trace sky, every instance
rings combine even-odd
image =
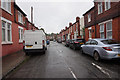
[[[31,11],[31,6],[33,6],[33,14],[34,18],[33,18],[34,20],[33,21],[36,27],[40,27],[45,29],[45,32],[50,33],[59,33],[63,28],[64,30],[66,26],[68,27],[70,22],[73,23],[77,20],[76,19],[77,16],[81,18],[84,13],[94,6],[93,0],[84,0],[84,3],[83,0],[29,0],[29,3],[28,0],[16,0],[16,2],[21,9],[27,14],[27,18],[28,18],[30,22],[31,20],[31,16],[30,9]]]

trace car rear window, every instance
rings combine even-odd
[[[119,44],[117,41],[113,40],[104,40],[100,41],[103,42],[105,44]]]
[[[85,40],[83,39],[79,39],[76,41],[81,42],[85,42]]]

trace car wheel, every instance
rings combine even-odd
[[[100,59],[99,53],[97,52],[95,52],[93,56],[96,61],[99,61]]]
[[[77,50],[75,49],[77,48],[73,47],[74,50]]]
[[[84,54],[85,54],[82,48],[81,49],[81,53]]]

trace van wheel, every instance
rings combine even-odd
[[[99,53],[96,51],[95,51],[93,56],[96,61],[99,61],[100,59]]]
[[[47,47],[44,49],[47,50]]]
[[[44,55],[46,51],[44,49],[43,53]]]
[[[27,56],[31,55],[27,52],[24,54]]]

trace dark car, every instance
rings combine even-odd
[[[77,49],[81,49],[81,44],[82,46],[85,42],[85,40],[83,39],[73,39],[70,43],[69,47],[75,50]]]
[[[67,47],[69,47],[70,43],[72,40],[68,39],[70,40],[66,40],[65,45]]]

